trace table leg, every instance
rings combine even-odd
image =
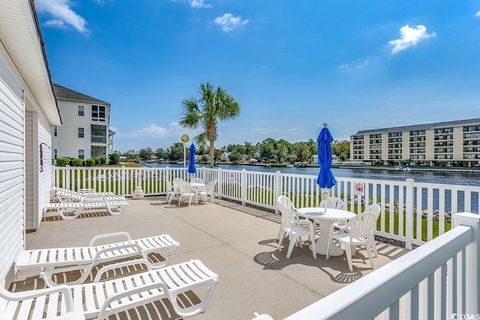
[[[318,239],[316,240],[315,247],[317,254],[324,255],[328,254],[327,253],[328,244],[330,227],[333,222],[334,221],[318,221],[320,232]],[[339,256],[343,254],[343,250],[340,249],[336,244],[337,243],[332,243],[330,251],[330,256]]]

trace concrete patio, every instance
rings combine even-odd
[[[105,216],[89,217],[63,221],[44,221],[36,232],[27,235],[28,249],[87,245],[91,237],[104,233],[127,231],[135,238],[167,233],[180,242],[180,247],[171,263],[183,262],[194,258],[202,260],[208,267],[219,275],[219,282],[210,304],[204,313],[197,315],[192,319],[250,319],[254,311],[271,314],[275,319],[281,319],[371,272],[365,250],[359,250],[354,260],[354,273],[349,272],[344,256],[335,257],[328,261],[321,255],[315,261],[307,247],[295,248],[290,259],[285,259],[286,247],[278,252],[275,238],[280,224],[274,222],[279,219],[273,214],[227,202],[187,207],[179,207],[164,204],[157,198],[147,198],[146,200],[130,201],[130,205],[125,214],[121,216]],[[111,318],[126,319],[180,319],[176,315],[161,309],[168,309],[168,303],[160,303]],[[408,250],[382,243],[377,243],[379,254],[374,260],[376,269],[403,254]],[[42,286],[39,281],[31,281],[32,274],[19,273],[12,289],[16,291]]]

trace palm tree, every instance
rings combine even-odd
[[[199,86],[200,99],[192,98],[185,99],[182,103],[184,111],[180,123],[183,127],[193,129],[202,128],[203,132],[194,139],[201,145],[205,145],[206,141],[209,140],[209,147],[210,165],[214,166],[214,153],[215,149],[214,145],[218,137],[218,129],[217,125],[219,121],[224,121],[238,117],[240,110],[240,106],[233,96],[228,93],[221,87],[216,88],[212,85],[208,83],[204,83]]]

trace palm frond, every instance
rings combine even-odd
[[[205,133],[200,133],[202,134],[197,135],[194,139],[195,142],[199,145],[205,146],[206,144],[207,138]]]
[[[202,113],[199,108],[199,104],[196,98],[187,98],[182,103],[184,110],[182,117],[179,122],[183,127],[196,129],[199,125],[201,121],[202,117]]]
[[[222,88],[218,87],[216,92],[217,100],[217,116],[219,120],[223,120],[232,119],[238,117],[240,113],[240,106],[233,96],[228,93]]]

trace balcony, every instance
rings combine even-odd
[[[93,143],[106,144],[107,142],[107,133],[106,126],[102,125],[91,125],[91,142]]]

